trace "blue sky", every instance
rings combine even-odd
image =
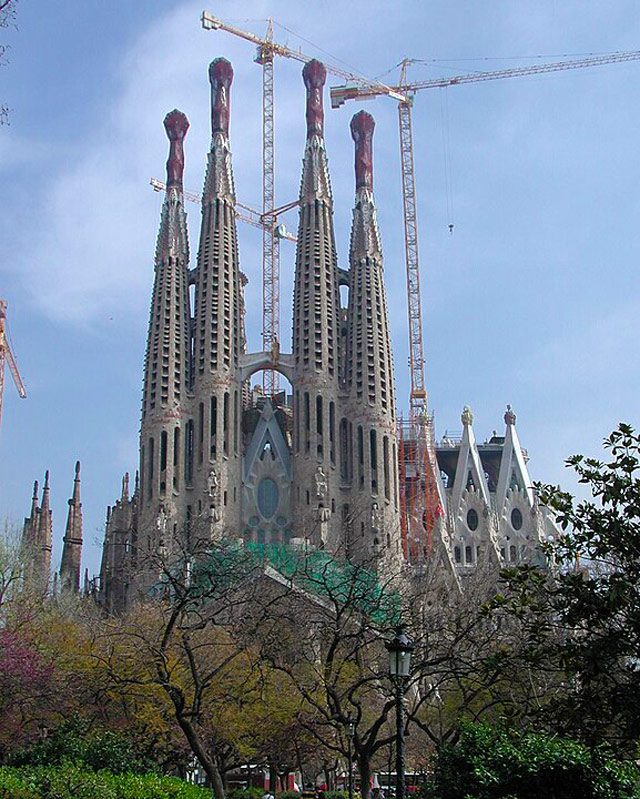
[[[19,402],[8,375],[0,440],[0,516],[19,523],[28,510],[32,481],[51,469],[55,533],[53,561],[58,562],[75,459],[81,459],[87,566],[96,572],[106,506],[118,497],[122,472],[136,469],[143,357],[161,198],[148,187],[151,176],[162,177],[168,148],[161,119],[176,106],[192,121],[186,144],[186,188],[200,192],[209,137],[207,64],[224,54],[234,64],[231,134],[238,199],[260,205],[260,73],[250,44],[200,27],[201,2],[149,0],[115,4],[98,0],[21,3],[18,7],[18,31],[0,31],[11,47],[9,63],[0,69],[0,100],[11,106],[11,124],[0,128],[1,241],[0,294],[9,301],[9,330],[30,398]],[[621,420],[638,421],[640,313],[639,249],[639,62],[425,92],[416,97],[414,117],[427,382],[438,431],[459,430],[462,405],[472,406],[479,440],[501,428],[505,403],[513,404],[533,477],[574,487],[562,460],[574,452],[598,452],[601,439]],[[411,68],[414,79],[532,63],[527,57],[640,49],[640,18],[637,1],[522,0],[399,2],[269,2],[221,0],[208,9],[259,34],[273,15],[277,40],[370,76],[381,76],[406,56],[431,62]],[[354,183],[349,118],[362,106],[376,117],[374,177],[384,248],[400,410],[406,410],[408,385],[406,307],[396,105],[387,99],[330,111],[327,97],[326,134],[334,191],[339,260],[345,266]],[[277,204],[296,197],[304,139],[304,96],[299,63],[281,60],[276,63]],[[250,279],[247,292],[249,347],[259,349],[261,294],[260,234],[251,228],[240,227],[241,266]],[[294,248],[282,243],[282,349],[288,352]],[[190,239],[197,241],[199,212],[195,205],[190,211]]]

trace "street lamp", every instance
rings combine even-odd
[[[413,643],[406,633],[405,628],[401,625],[396,630],[394,638],[384,643],[389,655],[389,672],[395,687],[396,695],[396,799],[405,799],[404,735],[403,712],[403,700],[405,685],[410,673],[411,654],[415,648]]]
[[[348,799],[353,799],[353,755],[352,746],[355,733],[355,723],[351,715],[349,714],[346,719],[348,739]]]

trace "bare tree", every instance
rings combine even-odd
[[[156,580],[147,580],[147,595],[124,616],[107,620],[98,637],[96,655],[112,679],[113,685],[125,691],[136,689],[149,692],[150,696],[163,697],[169,712],[207,776],[217,799],[224,798],[223,770],[229,753],[225,749],[218,716],[229,701],[258,701],[260,690],[254,646],[257,631],[270,614],[270,608],[286,591],[283,585],[264,579],[264,565],[250,552],[238,545],[211,542],[207,527],[201,530],[194,527],[171,537],[163,548],[140,559],[141,572]]]

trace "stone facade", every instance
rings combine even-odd
[[[362,563],[376,561],[387,569],[436,563],[448,586],[460,586],[471,569],[485,560],[497,564],[539,559],[539,544],[555,532],[552,521],[536,502],[510,408],[505,415],[506,433],[478,446],[474,438],[471,412],[465,408],[461,438],[446,437],[433,451],[438,467],[434,480],[438,512],[423,541],[421,520],[406,524],[407,495],[425,490],[424,475],[411,459],[416,445],[398,438],[393,364],[380,232],[377,225],[373,177],[373,117],[361,111],[350,123],[355,147],[355,193],[348,270],[338,269],[334,230],[334,208],[324,136],[323,92],[327,72],[321,63],[311,60],[302,69],[306,93],[306,130],[299,197],[299,219],[295,265],[291,353],[282,352],[278,341],[269,352],[246,352],[244,276],[240,270],[229,128],[233,69],[224,58],[210,64],[212,141],[207,161],[198,252],[191,268],[183,190],[184,141],[190,124],[184,114],[174,109],[163,121],[169,141],[166,193],[160,219],[144,370],[139,469],[132,494],[125,474],[120,497],[108,511],[97,597],[109,612],[119,612],[158,583],[158,563],[169,563],[196,534],[207,541],[239,540],[256,544],[290,544],[318,548]],[[36,486],[30,516],[25,520],[24,540],[34,551],[33,573],[48,574],[51,555],[51,517],[47,480],[40,508]],[[60,573],[62,587],[79,590],[82,520],[78,463]],[[288,379],[293,390],[268,397],[250,383],[253,374],[274,368]],[[407,531],[421,533],[420,542],[407,539]],[[341,304],[340,287],[347,287],[348,302]]]

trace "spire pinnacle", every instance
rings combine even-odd
[[[185,162],[184,157],[183,142],[189,128],[189,122],[185,114],[175,109],[166,115],[163,122],[167,136],[170,142],[170,148],[168,160],[166,165],[167,175],[167,188],[175,186],[182,188],[184,165]]]
[[[45,479],[43,489],[42,503],[41,507],[41,511],[49,510],[50,502],[50,497],[49,474],[49,469],[45,473]]]
[[[75,468],[75,472],[73,492],[73,497],[72,501],[79,504],[80,498],[80,467],[81,469],[80,461],[76,461]]]
[[[315,135],[322,137],[323,133],[324,112],[323,109],[323,89],[326,79],[326,67],[319,61],[314,59],[304,64],[302,74],[307,93],[306,107],[307,139]]]
[[[129,473],[125,471],[122,481],[122,488],[121,499],[123,502],[129,500]]]
[[[373,161],[372,142],[375,125],[373,117],[365,111],[361,111],[353,116],[350,126],[352,137],[355,143],[355,163],[356,189],[365,188],[373,191]]]
[[[220,132],[227,138],[229,134],[230,106],[230,89],[233,78],[233,69],[231,64],[226,58],[217,58],[212,61],[209,67],[209,78],[211,86],[211,111],[212,135]]]
[[[74,483],[72,496],[68,501],[69,506],[65,534],[63,540],[63,549],[60,568],[60,576],[62,587],[78,593],[80,586],[80,570],[83,538],[82,519],[82,505],[80,499],[80,462],[76,461]]]
[[[32,499],[31,512],[31,519],[34,521],[38,510],[38,499],[39,483],[37,479],[34,482]]]

